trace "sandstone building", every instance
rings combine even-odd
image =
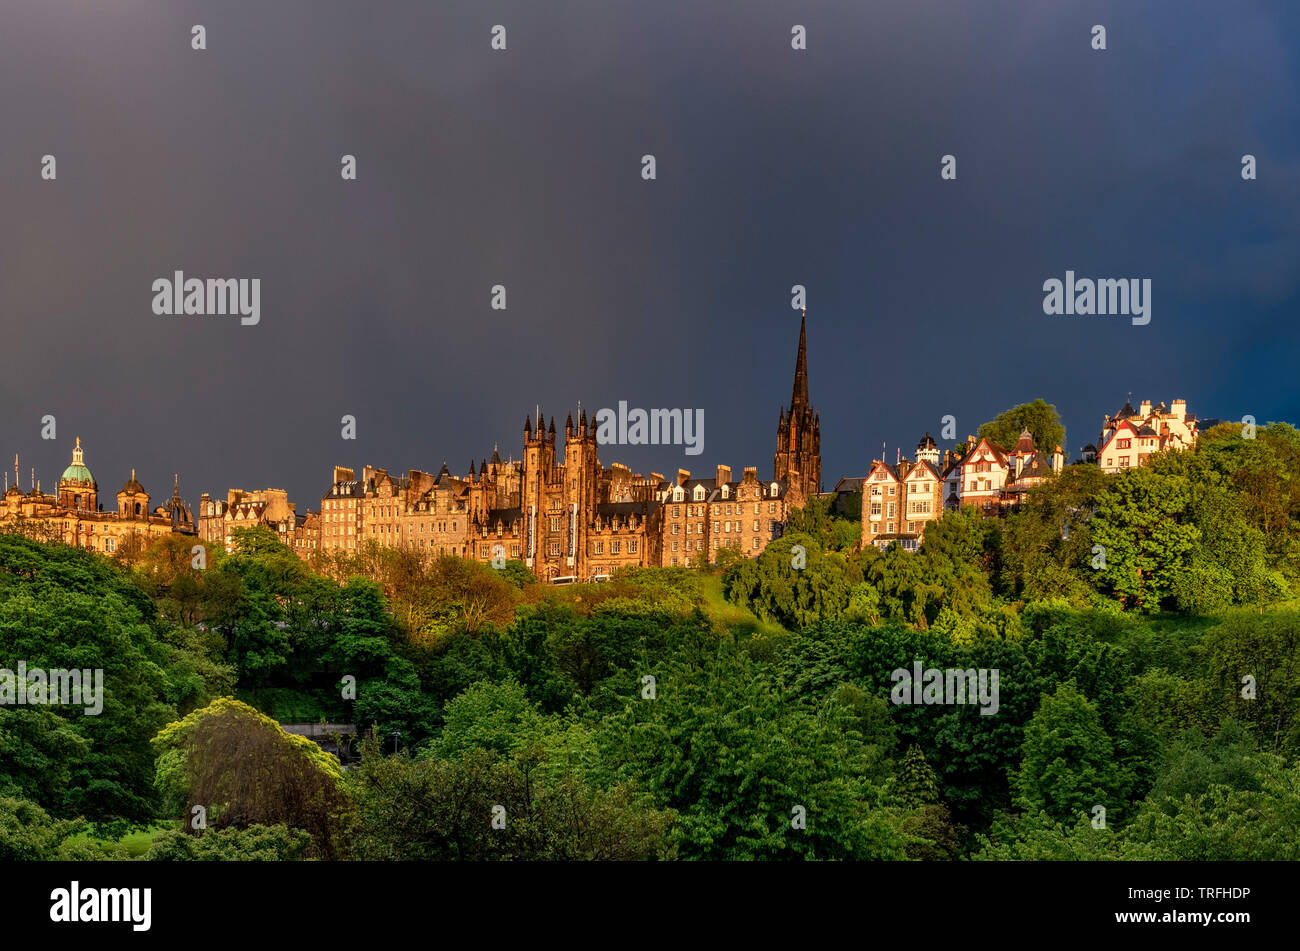
[[[201,495],[199,507],[198,534],[206,544],[222,546],[227,553],[233,550],[233,529],[238,528],[266,527],[274,531],[281,542],[295,548],[295,532],[301,520],[295,513],[295,504],[288,501],[287,491],[279,489],[251,491],[230,489],[226,501],[212,499],[207,492]]]
[[[62,473],[55,496],[42,492],[35,477],[28,493],[19,487],[18,460],[15,456],[14,481],[0,498],[0,528],[19,531],[37,538],[55,540],[107,554],[115,554],[132,535],[144,540],[171,533],[194,534],[196,530],[191,512],[179,495],[179,479],[174,480],[173,495],[162,505],[150,510],[150,496],[133,472],[115,496],[116,508],[105,511],[96,478],[85,463],[83,450],[78,437],[69,466]]]
[[[801,326],[791,404],[780,412],[772,479],[761,483],[755,467],[746,468],[738,481],[728,466],[717,466],[711,478],[695,479],[684,469],[672,481],[655,472],[645,477],[616,462],[606,467],[599,459],[595,419],[582,410],[566,415],[561,446],[555,417],[548,420],[540,410],[524,420],[521,459],[502,460],[499,451],[461,475],[453,475],[445,463],[437,474],[411,469],[402,476],[368,465],[359,474],[347,467],[336,467],[317,516],[310,515],[294,529],[290,543],[303,558],[334,552],[356,553],[368,539],[383,545],[460,556],[490,563],[495,559],[522,560],[540,580],[558,582],[604,579],[623,566],[683,566],[715,561],[720,550],[732,549],[754,557],[779,535],[792,507],[801,506],[820,489],[820,422],[809,400],[805,319]]]
[[[922,541],[926,524],[941,516],[943,509],[943,479],[939,470],[940,461],[939,450],[928,432],[918,443],[915,461],[900,457],[894,465],[875,459],[863,484],[861,545],[873,545],[883,549],[893,542],[910,551],[916,551]]]

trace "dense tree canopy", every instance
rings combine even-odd
[[[857,514],[815,499],[759,557],[725,556],[716,568],[630,569],[606,583],[543,588],[517,562],[502,569],[378,545],[305,564],[266,530],[238,530],[233,550],[193,563],[190,537],[124,546],[115,560],[15,533],[0,534],[0,667],[103,668],[103,710],[0,702],[0,859],[124,858],[129,852],[155,861],[361,859],[1295,859],[1300,787],[1300,432],[1276,422],[1255,431],[1216,426],[1192,451],[1155,454],[1144,467],[1109,476],[1093,465],[1069,465],[999,518],[958,510],[929,523],[919,551],[860,546]],[[1052,407],[1029,403],[989,424],[989,438],[1010,443],[1026,425],[1045,449],[1061,439]],[[362,753],[349,767],[280,723],[355,723]],[[206,809],[205,828],[188,822],[196,805]],[[929,686],[912,693],[914,670]]]

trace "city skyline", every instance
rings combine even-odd
[[[1263,7],[1247,18],[1204,1],[1173,14],[1099,2],[1094,19],[1109,25],[1108,49],[1092,50],[1088,24],[1073,13],[1002,1],[933,18],[923,9],[868,9],[846,2],[796,14],[808,27],[808,49],[790,49],[790,11],[746,15],[707,0],[688,11],[587,10],[587,30],[526,4],[395,6],[405,29],[355,21],[347,4],[173,4],[124,28],[110,13],[30,5],[8,16],[0,41],[0,99],[9,144],[0,156],[0,198],[15,226],[0,234],[4,328],[0,448],[54,478],[78,434],[104,474],[164,489],[179,470],[186,493],[275,485],[312,506],[332,465],[455,466],[517,440],[517,421],[539,402],[546,413],[619,404],[702,408],[710,424],[701,456],[621,446],[618,459],[638,471],[766,461],[777,409],[787,396],[793,285],[806,287],[811,364],[824,431],[823,483],[864,474],[884,442],[889,458],[954,414],[958,440],[1008,407],[1040,397],[1059,407],[1071,461],[1126,398],[1183,399],[1202,417],[1300,420],[1293,368],[1299,363],[1300,133],[1288,110],[1300,90],[1300,68],[1276,37],[1295,34],[1300,10]],[[1043,314],[1043,283],[1067,274],[1151,280],[1151,322]],[[155,314],[153,283],[175,274],[260,280],[259,321]],[[510,48],[492,51],[489,28],[506,22]],[[207,49],[190,48],[190,24],[207,24]],[[341,416],[357,417],[357,441],[339,439]],[[39,441],[44,416],[57,418],[58,441]],[[357,179],[340,178],[340,156],[356,155]],[[43,155],[58,157],[57,180],[41,180]],[[1258,158],[1258,179],[1242,180],[1242,155]],[[657,156],[657,180],[641,179],[644,154]],[[509,289],[506,310],[490,308],[495,285]],[[941,178],[943,156],[955,155],[957,179]]]

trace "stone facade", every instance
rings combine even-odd
[[[943,474],[945,507],[952,509],[974,507],[987,514],[998,514],[1004,509],[1018,503],[1025,492],[1061,471],[1064,466],[1064,453],[1058,444],[1048,458],[1037,451],[1029,430],[1022,430],[1014,448],[1008,450],[985,438],[968,437],[964,451],[951,461]]]
[[[791,408],[781,412],[772,480],[760,483],[756,467],[746,468],[741,479],[734,481],[730,467],[718,465],[713,478],[701,480],[682,469],[672,482],[655,472],[645,477],[616,462],[606,467],[599,459],[595,420],[582,411],[567,416],[560,445],[556,418],[547,419],[540,411],[524,420],[521,460],[502,460],[499,453],[457,477],[444,464],[436,475],[413,469],[400,476],[367,465],[358,480],[353,469],[337,466],[314,526],[291,532],[291,543],[304,559],[316,552],[356,552],[365,541],[490,562],[495,559],[522,560],[540,580],[560,582],[602,579],[624,566],[683,566],[715,561],[719,550],[734,549],[755,557],[780,533],[792,507],[800,506],[820,488],[820,422],[808,399],[806,328],[801,326]]]
[[[116,495],[117,509],[105,511],[100,499],[98,483],[85,462],[79,437],[72,454],[71,464],[64,470],[55,496],[42,492],[34,476],[30,492],[20,490],[17,455],[14,467],[14,482],[0,498],[0,527],[19,531],[37,538],[55,540],[107,554],[116,554],[133,535],[143,541],[172,533],[194,535],[196,530],[191,512],[179,495],[179,479],[175,479],[172,497],[150,511],[150,496],[133,472]]]
[[[872,545],[883,549],[895,541],[906,550],[915,551],[922,541],[926,524],[942,515],[943,508],[943,479],[939,471],[939,452],[932,437],[927,433],[918,444],[915,460],[900,457],[894,465],[875,459],[863,485],[861,545]]]
[[[198,534],[207,545],[222,547],[228,553],[233,550],[233,529],[238,528],[264,527],[272,529],[283,544],[294,547],[295,533],[301,521],[295,511],[295,504],[288,501],[286,490],[269,488],[264,490],[251,491],[232,489],[228,491],[226,500],[213,499],[205,492],[201,497],[199,507]]]

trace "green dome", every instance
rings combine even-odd
[[[70,465],[64,471],[61,477],[61,481],[72,481],[93,482],[94,478],[89,469],[84,465]]]
[[[94,477],[88,468],[84,465],[82,449],[78,437],[73,453],[72,464],[65,469],[61,477],[61,482],[72,482],[95,483]]]

